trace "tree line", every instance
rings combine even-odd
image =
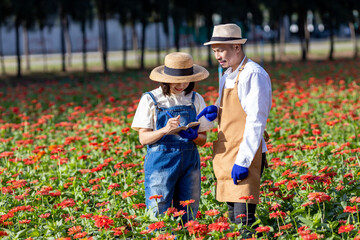
[[[15,29],[15,41],[17,60],[17,75],[21,76],[21,62],[20,39],[23,35],[25,61],[29,61],[27,31],[37,26],[40,31],[41,38],[45,44],[44,31],[46,27],[51,28],[56,22],[60,22],[61,56],[62,71],[67,71],[66,56],[71,50],[71,44],[69,30],[70,19],[80,25],[82,38],[83,71],[87,70],[86,56],[87,50],[87,27],[92,27],[96,18],[99,25],[99,50],[101,54],[103,71],[108,72],[107,55],[108,51],[107,26],[107,19],[117,19],[121,27],[131,26],[133,30],[132,38],[134,42],[140,41],[141,56],[140,61],[140,68],[144,69],[146,29],[150,22],[156,25],[155,31],[156,50],[159,63],[160,55],[160,42],[159,35],[160,27],[168,38],[169,33],[169,19],[173,21],[174,31],[174,44],[177,50],[180,51],[180,28],[184,23],[195,30],[197,35],[201,23],[206,29],[207,40],[211,38],[214,21],[214,14],[220,17],[222,23],[233,22],[242,23],[246,31],[254,31],[256,25],[262,25],[266,22],[269,27],[277,32],[276,36],[271,38],[272,52],[272,58],[275,59],[275,44],[279,44],[280,54],[284,52],[285,36],[284,16],[292,16],[298,27],[297,34],[301,48],[301,59],[306,62],[310,41],[310,33],[308,27],[308,14],[310,10],[329,32],[330,49],[329,54],[329,59],[333,59],[335,30],[341,25],[349,26],[354,48],[354,58],[358,58],[358,49],[356,37],[356,33],[359,29],[360,0],[304,0],[300,1],[292,0],[224,0],[220,1],[210,0],[0,0],[0,25]],[[126,68],[127,50],[126,32],[122,31],[123,68]],[[5,73],[4,61],[1,46],[1,34],[0,37],[0,56],[2,72]],[[135,25],[141,23],[141,36],[136,36]],[[208,46],[208,63],[211,67],[211,50]],[[44,45],[42,54],[46,55],[46,45]],[[25,34],[20,33],[20,27]]]

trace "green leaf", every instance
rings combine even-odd
[[[39,231],[35,229],[36,230],[34,230],[28,235],[31,237],[36,237],[40,236],[40,235]]]
[[[298,220],[299,220],[307,226],[312,227],[313,225],[313,221],[310,220],[303,217],[304,216],[299,215],[298,217],[297,215]]]
[[[250,226],[252,227],[256,225],[261,223],[261,221],[262,220],[258,219]]]
[[[297,209],[291,212],[290,215],[293,216],[299,214],[297,213],[301,213],[305,211],[306,210],[302,208],[298,208],[300,209]]]
[[[25,234],[22,234],[28,229],[23,229],[25,230],[22,230],[18,232],[17,231],[16,237],[19,237]]]
[[[313,224],[315,224],[319,223],[321,219],[322,214],[320,211],[316,213],[313,217]]]

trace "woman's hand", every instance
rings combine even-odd
[[[180,123],[179,118],[180,120],[180,115],[176,116],[178,117],[170,118],[165,126],[165,127],[162,128],[158,130],[146,129],[139,129],[139,139],[141,144],[143,145],[152,144],[156,142],[172,130],[177,128],[178,127]]]
[[[180,115],[177,115],[179,116],[173,118],[169,118],[169,119],[165,127],[163,128],[165,133],[164,135],[165,135],[171,131],[175,129],[179,126],[180,123],[179,118],[180,120]]]

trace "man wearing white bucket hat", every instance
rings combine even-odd
[[[265,153],[267,149],[263,135],[272,103],[272,94],[270,77],[262,67],[253,61],[247,58],[243,50],[243,45],[248,40],[242,37],[241,28],[235,24],[223,24],[214,26],[213,34],[211,40],[203,45],[211,45],[216,59],[222,67],[227,69],[219,82],[219,97],[216,105],[219,109],[218,114],[218,140],[213,143],[213,167],[217,179],[216,194],[216,200],[223,202],[227,202],[229,210],[229,218],[233,222],[250,226],[255,222],[255,214],[256,206],[259,202],[260,179],[266,160]]]
[[[209,74],[205,68],[194,63],[190,54],[177,52],[166,55],[164,65],[154,68],[150,75],[150,79],[160,83],[160,87],[144,94],[140,101],[132,123],[132,128],[138,131],[140,143],[148,146],[144,164],[145,178],[145,195],[147,208],[152,209],[155,215],[163,214],[171,205],[179,210],[190,211],[182,216],[184,222],[193,219],[196,215],[198,210],[200,197],[200,158],[196,145],[203,145],[206,141],[206,132],[214,127],[212,121],[217,117],[216,107],[212,106],[207,107],[201,95],[193,91],[195,82],[201,81],[207,78]],[[201,124],[193,128],[175,132],[179,125],[184,126],[197,121]],[[185,207],[191,202],[190,208]]]

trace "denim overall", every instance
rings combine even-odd
[[[178,135],[173,134],[171,135],[165,135],[155,143],[147,146],[147,152],[144,165],[145,173],[145,187],[146,207],[152,209],[156,215],[166,212],[169,207],[175,207],[179,211],[184,209],[187,213],[182,217],[185,222],[192,219],[196,216],[199,207],[201,178],[200,173],[200,157],[196,146],[194,142],[190,140],[182,138]],[[173,106],[168,108],[159,107],[154,95],[150,91],[144,94],[149,94],[155,103],[157,121],[156,122],[156,130],[162,128],[166,125],[169,118],[165,111],[167,111],[174,117],[180,115],[180,125],[185,125],[192,121],[196,121],[196,110],[194,104],[195,92],[192,93],[192,105],[188,106],[184,105]],[[187,207],[180,206],[180,201],[185,201],[191,199],[196,201]],[[155,195],[162,195],[162,199],[151,199],[148,198]]]

